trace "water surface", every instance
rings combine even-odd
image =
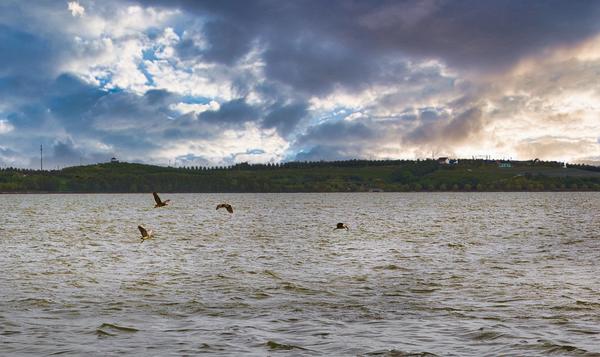
[[[227,355],[426,355],[452,356],[521,355],[600,356],[600,193],[353,193],[345,194],[163,194],[173,205],[154,210],[152,195],[0,195],[0,355],[81,355],[180,355],[204,353]],[[137,225],[141,223],[156,233],[155,239],[140,243]],[[234,204],[234,215],[214,207],[223,200]],[[337,221],[349,224],[350,231],[333,231]]]

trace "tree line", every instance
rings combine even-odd
[[[230,166],[209,167],[189,166],[177,168],[129,163],[107,163],[70,167],[59,170],[42,171],[29,169],[9,168],[0,169],[0,192],[118,192],[129,193],[158,191],[165,192],[310,192],[417,191],[547,191],[600,190],[600,168],[587,165],[570,165],[565,169],[562,163],[550,161],[512,161],[510,168],[501,168],[498,161],[490,160],[460,160],[458,164],[446,165],[431,160],[356,160],[254,164],[242,163]]]

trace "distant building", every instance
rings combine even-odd
[[[110,163],[119,163],[119,161],[116,157],[112,157],[110,161]]]
[[[458,159],[450,159],[447,157],[439,157],[437,161],[439,165],[456,165],[460,162],[459,161]]]
[[[441,157],[437,159],[438,163],[438,164],[445,165],[451,164],[450,163],[450,161],[448,157]]]
[[[509,162],[500,162],[498,165],[499,168],[511,168],[512,166],[513,165]]]

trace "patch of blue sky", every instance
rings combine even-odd
[[[322,124],[328,122],[337,121],[342,120],[354,112],[354,110],[344,107],[340,106],[331,111],[324,111],[312,116],[308,122],[309,126]]]
[[[266,152],[265,150],[258,148],[253,148],[255,149],[250,149],[246,150],[246,154],[251,155],[258,155],[265,154]]]
[[[95,79],[99,82],[99,86],[102,88],[104,88],[108,85],[109,85],[112,80],[112,74],[109,74],[105,76],[96,76]]]
[[[148,72],[147,67],[144,61],[141,61],[138,65],[137,67],[140,72],[145,76],[147,81],[146,82],[145,84],[149,86],[154,86],[155,84],[153,76]]]
[[[242,162],[246,160],[240,161],[238,159],[239,156],[250,155],[262,155],[266,153],[266,151],[262,149],[258,148],[254,148],[252,149],[248,149],[244,152],[240,152],[232,153],[227,156],[223,158],[223,163],[227,165],[233,165],[239,162]]]
[[[180,99],[181,103],[192,104],[206,104],[210,103],[213,99],[207,97],[201,96],[183,95]]]
[[[99,88],[109,93],[118,93],[123,91],[123,89],[117,86],[113,86],[111,85],[112,81],[112,74],[108,74],[104,76],[99,76],[93,77],[98,81],[99,85]]]
[[[145,31],[146,36],[150,39],[153,40],[159,37],[163,32],[163,30],[157,27],[151,27],[146,30]]]
[[[107,89],[106,88],[107,92],[112,93],[119,93],[124,91],[124,89],[114,86],[116,87],[112,87]]]
[[[152,48],[142,50],[142,56],[143,60],[154,61],[158,59],[158,58],[156,55],[156,48],[154,47]]]

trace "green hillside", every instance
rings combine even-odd
[[[263,164],[251,165],[244,163],[229,167],[204,168],[200,167],[185,167],[177,168],[128,163],[106,163],[93,165],[69,167],[61,170],[45,171],[8,168],[0,170],[0,192],[148,192],[152,191],[169,192],[337,192],[382,190],[391,191],[543,191],[600,190],[600,168],[575,164],[563,169],[561,162],[512,161],[509,167],[500,167],[498,162],[490,160],[462,160],[457,164],[445,165],[433,160],[410,161],[406,160],[351,160],[330,162],[293,162],[278,164]]]

